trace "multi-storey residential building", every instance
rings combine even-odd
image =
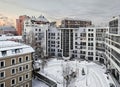
[[[47,49],[48,56],[51,56],[56,57],[54,56],[58,57],[62,57],[62,51],[61,47],[62,49],[61,45],[62,47],[61,42],[61,31],[55,27],[51,26],[50,26],[48,30],[47,37],[48,35],[47,39],[48,38],[47,44],[48,50]]]
[[[42,16],[40,16],[37,18],[33,17],[25,20],[24,23],[23,37],[24,41],[26,44],[30,44],[35,50],[37,46],[38,49],[38,46],[42,47],[44,55],[45,56],[47,56],[47,41],[48,37],[47,39],[47,34],[49,26],[49,22],[45,17],[41,15]]]
[[[18,35],[22,35],[22,31],[24,26],[24,20],[29,18],[29,16],[25,15],[21,15],[23,16],[19,16],[19,19],[16,19],[16,25],[17,33]]]
[[[88,27],[72,28],[59,28],[51,27],[50,29],[49,27],[48,34],[48,55],[51,56],[64,57],[62,56],[68,57],[68,56],[72,58],[79,58],[89,60],[98,61],[105,64],[106,60],[105,58],[106,58],[104,54],[105,50],[105,45],[104,41],[105,37],[105,34],[108,28],[106,27]]]
[[[0,87],[32,87],[32,54],[34,51],[30,46],[19,43],[18,43],[11,41],[0,41]]]
[[[83,32],[81,32],[80,37],[80,58],[82,58],[88,60],[96,61],[96,39],[95,41],[96,36],[95,38],[96,32],[96,28],[94,27],[86,27],[88,28],[84,28]]]
[[[87,27],[92,25],[92,22],[89,20],[83,20],[70,18],[66,18],[61,21],[61,25],[59,25],[63,28],[76,28],[83,27]]]
[[[96,39],[96,60],[97,60],[101,63],[102,63],[106,64],[106,60],[105,51],[105,40],[106,32],[108,32],[108,27],[97,27],[96,30],[96,37],[95,35]]]
[[[120,82],[120,16],[116,17],[115,17],[110,20],[109,25],[109,30],[106,35],[105,41],[106,49],[105,53],[107,58],[107,68],[110,69],[115,78]]]
[[[78,58],[82,58],[91,60],[95,60],[96,41],[95,40],[95,28],[88,28],[82,27],[80,28],[50,28],[48,32],[49,32],[48,35],[48,53],[50,54],[49,56],[65,57]],[[94,59],[93,57],[94,55]],[[88,38],[90,39],[87,39]],[[52,55],[53,54],[55,55]]]
[[[32,42],[36,42],[41,45],[44,49],[44,55],[54,57],[64,57],[62,56],[68,57],[68,56],[72,58],[81,58],[89,60],[99,61],[103,62],[105,61],[103,51],[104,53],[104,38],[106,30],[105,30],[106,28],[91,27],[87,27],[71,28],[58,28],[54,26],[50,26],[49,22],[44,17],[40,16],[39,18],[40,20],[34,17],[25,21],[24,28],[24,33],[26,40],[27,43],[32,43],[35,45],[36,44]],[[38,21],[41,21],[41,18],[43,18],[42,20],[44,23]],[[43,20],[44,18],[44,22]],[[97,43],[96,41],[97,39]],[[101,37],[102,36],[104,37]]]
[[[75,41],[79,40],[78,42],[80,42],[80,40],[81,39],[74,35],[79,34],[80,36],[80,29],[82,29],[82,27],[90,26],[91,25],[91,21],[74,20],[73,21],[75,21],[71,23],[73,23],[72,26],[67,27],[65,26],[61,27],[63,28],[58,28],[55,26],[50,25],[50,24],[47,19],[43,16],[41,16],[37,18],[33,17],[27,20],[25,20],[24,25],[23,37],[26,43],[31,44],[32,48],[35,45],[39,44],[43,49],[44,51],[44,55],[47,56],[52,56],[63,57],[61,56],[69,57],[67,56],[73,57],[75,56],[79,58],[80,58],[80,53],[79,56],[76,56],[75,54],[77,49],[78,52],[80,50],[78,49],[77,48],[77,47],[75,43]],[[72,21],[71,18],[69,21]],[[77,23],[78,22],[77,26],[75,23]],[[78,27],[82,26],[81,27],[81,28]],[[67,20],[69,19],[64,19]],[[83,22],[85,23],[82,23]],[[78,39],[75,39],[76,38]],[[73,54],[75,55],[72,55]]]

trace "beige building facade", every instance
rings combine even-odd
[[[32,53],[35,51],[29,46],[18,43],[16,45],[16,42],[8,41],[1,41],[0,44],[0,87],[32,87]],[[3,46],[6,45],[5,47]],[[9,47],[6,47],[7,46]]]

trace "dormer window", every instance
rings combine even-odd
[[[1,50],[2,56],[6,56],[7,55],[7,51],[2,51]]]
[[[19,53],[23,50],[21,49],[12,49],[12,53],[14,54],[15,53]]]
[[[15,53],[20,53],[20,49],[15,49]]]

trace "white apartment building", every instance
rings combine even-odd
[[[109,32],[107,32],[105,40],[105,42],[106,48],[105,46],[106,50],[105,52],[107,59],[107,68],[110,69],[115,78],[120,82],[120,16],[118,16],[113,18],[112,18],[109,23]]]
[[[50,26],[50,24],[49,23],[43,24],[39,24],[33,23],[30,21],[34,19],[29,19],[25,21],[24,32],[25,36],[27,40],[25,41],[28,43],[33,43],[32,46],[34,41],[41,45],[44,49],[44,55],[52,57],[66,57],[77,58],[79,59],[80,58],[84,59],[89,60],[99,61],[99,57],[97,54],[98,58],[96,58],[96,33],[97,28],[95,27],[89,27],[71,28],[58,28],[54,26]],[[97,41],[97,43],[100,39],[100,37]],[[105,43],[101,42],[102,43],[104,44]],[[104,59],[104,58],[105,57],[101,58]],[[100,29],[99,27],[98,29]],[[101,34],[103,34],[102,32]]]
[[[43,50],[44,56],[47,56],[47,52],[46,54],[47,50],[47,33],[49,25],[49,21],[43,16],[39,16],[38,18],[33,17],[25,20],[24,23],[23,38],[25,43],[30,44],[35,50],[36,46],[41,46]]]
[[[88,27],[84,29],[82,33],[81,31],[80,38],[80,58],[84,58],[83,59],[95,61],[96,59],[96,37],[95,39],[96,32],[96,28],[94,27]]]
[[[96,60],[100,62],[101,63],[106,64],[106,61],[107,59],[105,55],[105,42],[106,32],[108,32],[108,27],[96,27],[96,37],[95,35],[96,39]]]
[[[50,26],[48,30],[47,37],[48,35],[48,40],[47,44],[48,50],[47,49],[48,55],[48,56],[57,57],[62,57],[62,53],[63,55],[62,51],[61,47],[62,48],[61,40],[62,36],[61,38],[62,34],[61,36],[61,30],[57,29],[56,27]]]
[[[68,57],[68,56],[72,58],[84,59],[88,60],[102,62],[100,63],[106,64],[105,47],[105,37],[107,30],[108,32],[108,27],[88,27],[72,28],[57,28],[53,27],[48,30],[49,34],[48,32],[48,52],[49,54],[47,55],[54,57]]]
[[[78,59],[81,58],[89,60],[96,60],[96,28],[92,27],[82,27],[80,28],[50,28],[48,32],[49,32],[48,35],[48,50],[49,56],[65,57],[78,58]]]

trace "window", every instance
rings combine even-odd
[[[11,65],[15,65],[16,63],[16,59],[14,58],[15,59],[11,59]]]
[[[19,72],[22,72],[23,70],[23,66],[21,66],[18,68]]]
[[[75,41],[75,45],[78,45],[77,41],[76,43]]]
[[[5,60],[1,60],[3,61],[0,61],[0,68],[5,67]]]
[[[15,49],[15,53],[20,53],[20,49]]]
[[[98,57],[96,57],[96,60],[98,60]]]
[[[18,79],[19,82],[22,82],[23,80],[23,76],[20,76]]]
[[[29,69],[29,65],[27,65],[25,66],[26,70]]]
[[[16,68],[12,68],[14,69],[11,69],[11,75],[16,74]]]
[[[29,73],[28,73],[26,74],[25,75],[25,80],[29,79]]]
[[[7,55],[7,51],[2,51],[1,50],[2,56],[6,56]]]
[[[26,61],[29,61],[29,56],[27,56],[25,57]]]
[[[19,63],[22,63],[23,62],[23,58],[20,57],[18,60]]]
[[[77,37],[77,33],[75,33],[76,38]]]
[[[1,71],[3,72],[0,72],[0,78],[4,78],[5,76],[5,71]]]
[[[88,31],[93,31],[93,29],[88,29]]]
[[[93,52],[88,52],[88,55],[93,55]]]
[[[11,86],[15,85],[16,83],[16,79],[15,78],[11,80]]]
[[[5,82],[1,82],[3,83],[0,83],[0,87],[5,87]]]
[[[15,50],[14,49],[11,50],[13,55],[14,53],[15,55]]]
[[[93,33],[89,33],[88,36],[89,37],[93,37],[94,36]]]
[[[29,83],[28,82],[25,86],[25,87],[29,87]]]
[[[93,43],[88,43],[88,46],[93,46]]]

